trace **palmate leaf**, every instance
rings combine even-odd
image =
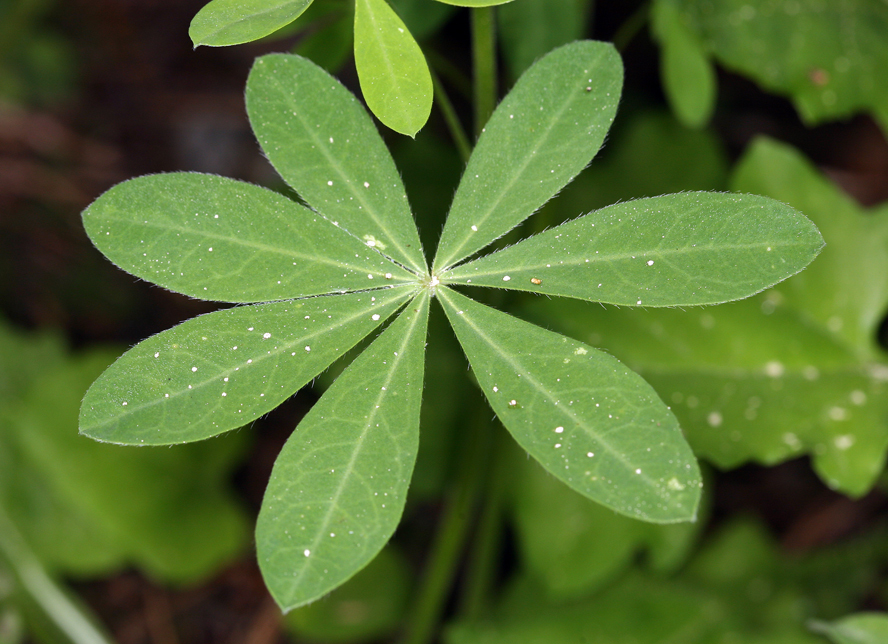
[[[189,30],[189,35],[195,47],[202,45],[215,46],[223,46],[240,44],[256,40],[272,33],[296,19],[306,10],[313,0],[212,0],[199,11],[192,20]]]
[[[614,117],[622,86],[622,65],[616,50],[608,43],[580,41],[555,50],[540,60],[523,75],[493,113],[476,145],[455,195],[442,235],[433,267],[433,271],[441,271],[483,248],[522,222],[575,177],[596,154]]]
[[[259,563],[271,594],[285,611],[321,597],[360,570],[379,552],[394,532],[400,520],[418,448],[420,409],[429,296],[426,291],[416,297],[390,327],[345,370],[298,426],[276,460],[257,523],[257,547]]]
[[[199,316],[143,341],[120,358],[93,384],[84,398],[80,416],[80,432],[100,441],[138,445],[183,443],[207,438],[243,425],[274,409],[390,316],[413,291],[404,287],[233,308]]]
[[[627,202],[604,208],[442,274],[441,282],[515,289],[623,305],[671,306],[719,303],[747,297],[802,270],[818,254],[824,243],[816,227],[797,211],[777,201],[759,196],[710,193],[683,193]]]
[[[192,173],[175,173],[139,177],[112,187],[83,212],[84,227],[94,244],[114,263],[138,277],[192,297],[225,302],[258,302],[361,289],[410,280],[411,274],[382,257],[371,248],[325,218],[279,194],[251,184],[211,175]]]
[[[367,113],[349,91],[321,68],[300,57],[285,55],[269,55],[257,59],[247,80],[246,101],[251,125],[265,153],[286,182],[313,208],[361,239],[369,246],[418,273],[425,273],[425,263],[418,235],[400,177],[388,151]]]
[[[667,523],[694,519],[702,487],[699,469],[674,416],[645,381],[608,355],[589,346],[488,308],[445,287],[437,292],[484,393],[498,417],[519,444],[555,476],[585,496],[626,515],[653,522]]]
[[[363,94],[369,108],[386,126],[400,133],[413,137],[428,120],[431,111],[433,92],[432,79],[424,57],[417,43],[403,22],[385,0],[356,0],[354,29],[355,51],[355,62]]]

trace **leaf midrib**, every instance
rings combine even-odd
[[[651,487],[661,499],[671,502],[669,496],[663,496],[659,487],[653,484],[653,480],[644,471],[639,475],[635,473],[636,467],[632,466],[610,443],[584,422],[566,406],[561,405],[555,407],[593,437],[606,451],[623,465],[631,477],[639,477]],[[517,372],[521,372],[528,382],[549,400],[558,400],[558,395],[547,388],[527,371],[522,364],[511,357],[505,352],[498,349],[496,344],[464,313],[462,317],[475,333],[500,355],[502,359],[514,368]],[[447,299],[448,290],[445,286],[439,290],[443,299]],[[450,299],[447,300],[454,312],[458,309]],[[600,351],[592,347],[588,347],[593,351]]]
[[[329,149],[322,139],[302,116],[301,112],[289,98],[289,92],[275,74],[272,80],[278,87],[279,94],[283,96],[289,107],[291,112],[300,123],[307,136],[323,154],[329,165],[364,211],[369,215],[373,222],[385,236],[388,242],[393,244],[410,263],[411,268],[422,274],[426,269],[415,263],[415,259],[404,248],[399,237],[391,232],[390,228],[385,225],[375,207],[364,197],[364,193],[355,189],[350,180],[350,175],[345,172],[334,156],[330,154]],[[376,247],[375,251],[396,265],[401,266],[399,262]],[[343,227],[343,229],[357,239],[358,237]],[[355,100],[352,95],[349,100]],[[368,126],[373,128],[372,122]]]
[[[413,337],[417,325],[423,316],[418,314],[414,318],[399,347],[397,358],[393,360],[384,384],[373,404],[373,408],[366,419],[354,450],[335,491],[327,505],[327,510],[311,543],[309,549],[314,553],[327,531],[334,513],[339,505],[339,500],[348,484],[368,433],[376,418],[383,406],[383,400],[389,393],[389,387],[399,366],[404,359],[407,353],[405,349]],[[297,587],[311,566],[311,561],[301,568],[290,583]]]
[[[250,366],[260,364],[267,360],[278,357],[289,350],[321,334],[329,333],[332,327],[320,328],[285,345],[276,353],[264,353],[258,357],[248,357],[241,363],[225,371],[217,372],[207,379],[195,385],[192,385],[192,389],[183,389],[175,393],[170,392],[170,396],[130,407],[124,415],[119,415],[107,421],[91,425],[81,427],[82,433],[89,433],[91,429],[102,428],[120,422],[122,418],[129,417],[146,409],[162,404],[166,404],[189,392],[198,392],[203,387],[211,383],[218,382],[219,378],[230,375],[239,369],[248,365],[247,360],[251,360]],[[344,319],[345,320],[336,326],[344,326],[367,314],[372,309],[368,307]],[[405,299],[410,296],[406,294],[393,299],[385,304],[394,303],[401,299]],[[191,423],[192,428],[199,423]],[[203,419],[209,418],[207,414]]]

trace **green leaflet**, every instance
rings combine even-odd
[[[350,92],[321,68],[300,57],[287,55],[269,55],[257,59],[248,77],[246,95],[247,109],[252,127],[265,153],[286,182],[313,208],[375,249],[417,273],[424,273],[426,268],[418,235],[400,177],[388,151],[367,113]]]
[[[632,517],[653,522],[668,523],[694,519],[700,495],[701,481],[696,462],[673,415],[645,381],[608,355],[582,343],[522,321],[479,304],[444,287],[438,294],[482,389],[498,417],[520,445],[556,477],[580,493],[612,509]]]
[[[313,0],[212,0],[199,11],[192,20],[189,30],[189,35],[195,47],[202,45],[215,46],[223,46],[240,44],[256,40],[272,33],[296,19],[310,6]]]
[[[674,306],[718,303],[747,297],[804,269],[824,245],[817,228],[800,213],[782,203],[760,196],[710,193],[682,193],[616,204],[572,221],[440,275],[441,282],[515,289],[624,305],[651,306]]]
[[[716,84],[715,71],[699,38],[685,22],[676,5],[671,2],[654,2],[652,6],[652,32],[661,45],[661,73],[668,100],[677,118],[686,126],[696,128],[707,125],[715,106]]]
[[[81,432],[104,442],[141,445],[181,443],[203,439],[242,426],[279,405],[390,316],[411,293],[410,289],[399,288],[232,308],[200,316],[143,341],[120,358],[99,377],[84,397],[80,417]]]
[[[810,624],[812,631],[826,635],[834,644],[881,644],[888,641],[888,614],[872,612],[854,614],[831,623],[817,621]]]
[[[455,195],[434,262],[434,271],[443,270],[483,248],[526,219],[577,175],[596,154],[614,117],[622,86],[622,66],[618,53],[609,43],[582,41],[561,47],[541,59],[526,72],[493,113],[476,145]]]
[[[387,330],[349,366],[299,424],[277,458],[257,522],[257,547],[259,563],[272,596],[285,611],[298,607],[324,595],[363,568],[388,541],[400,521],[417,452],[429,294],[423,293],[413,300]]]
[[[251,184],[211,175],[192,173],[174,173],[140,177],[116,185],[93,202],[83,213],[84,228],[96,246],[115,264],[142,279],[199,299],[233,302],[254,302],[295,298],[319,294],[356,290],[411,280],[411,275],[320,215],[279,194]]]
[[[369,109],[388,127],[400,133],[413,137],[427,121],[431,111],[433,92],[431,76],[424,57],[418,45],[402,21],[385,0],[356,0],[354,29],[355,51],[355,62],[363,94]]]

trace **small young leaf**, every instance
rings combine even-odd
[[[882,644],[888,640],[888,614],[872,612],[854,614],[832,623],[817,621],[811,623],[811,630],[828,636],[830,640],[836,644]]]
[[[259,302],[346,291],[412,280],[412,275],[386,259],[330,221],[279,194],[251,184],[211,175],[192,173],[175,173],[140,177],[112,187],[83,212],[84,227],[95,245],[115,264],[142,279],[200,299],[231,302]]]
[[[760,196],[701,192],[676,194],[627,202],[610,206],[532,237],[513,246],[458,267],[440,277],[442,282],[515,289],[622,305],[667,306],[710,304],[745,298],[799,272],[812,261],[824,244],[816,227],[800,213],[780,202]]]
[[[427,121],[431,111],[433,92],[431,76],[425,59],[418,45],[403,22],[385,0],[356,0],[354,29],[355,45],[355,62],[363,94],[369,108],[386,126],[400,133],[413,137]]]
[[[256,533],[259,564],[271,594],[285,612],[323,596],[363,568],[389,540],[400,520],[417,452],[428,303],[428,295],[419,295],[377,340],[348,367],[301,422],[283,448],[275,464],[258,519]]]
[[[313,0],[212,0],[199,11],[192,20],[189,30],[189,35],[195,47],[202,45],[215,46],[224,46],[240,44],[256,40],[272,33],[296,19],[311,4]]]
[[[149,445],[181,443],[203,439],[244,425],[278,406],[392,314],[413,291],[398,288],[233,308],[199,316],[141,342],[100,375],[84,397],[80,417],[80,431],[96,440],[124,444]]]
[[[286,182],[312,207],[385,255],[419,273],[426,272],[426,267],[418,235],[400,177],[387,149],[369,116],[350,92],[320,67],[301,57],[277,54],[257,58],[247,81],[246,100],[250,122],[265,153]]]
[[[436,0],[439,2],[455,6],[468,7],[485,7],[505,4],[514,1],[512,0]]]
[[[500,420],[518,442],[552,474],[582,494],[610,508],[634,518],[662,523],[692,520],[696,514],[701,485],[700,472],[674,416],[645,381],[610,356],[594,348],[491,309],[446,288],[439,289],[439,297],[483,391]]]
[[[661,62],[661,74],[668,99],[677,118],[688,127],[698,128],[707,125],[715,106],[716,84],[715,71],[697,34],[686,25],[677,6],[671,2],[654,2],[652,6],[652,31],[662,47]]]
[[[494,112],[481,135],[460,182],[443,232],[434,265],[436,270],[447,268],[491,243],[527,218],[578,174],[596,154],[614,117],[622,86],[622,65],[618,54],[612,45],[600,42],[582,41],[564,46],[543,57],[524,74]]]

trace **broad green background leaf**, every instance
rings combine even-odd
[[[702,193],[668,195],[616,204],[544,232],[505,249],[460,266],[441,276],[442,282],[515,289],[623,305],[670,306],[718,303],[747,297],[802,270],[817,254],[824,243],[815,226],[796,210],[774,200],[753,195]]]
[[[758,525],[744,520],[731,522],[714,534],[685,569],[668,581],[654,574],[634,571],[605,589],[581,599],[558,603],[544,598],[542,589],[526,576],[515,580],[492,615],[483,621],[456,624],[445,633],[445,644],[574,644],[587,641],[604,644],[826,644],[825,640],[809,632],[804,625],[810,614],[830,613],[842,606],[822,602],[821,593],[835,575],[849,574],[848,560],[835,549],[814,556],[787,558],[770,536]],[[878,566],[883,556],[855,561],[856,565]],[[870,577],[857,590],[872,588]],[[859,551],[860,542],[852,545]]]
[[[491,309],[443,287],[438,295],[484,393],[500,420],[520,445],[557,478],[584,495],[616,511],[638,519],[664,523],[693,520],[700,497],[700,472],[674,417],[646,382],[608,355],[589,346]]]
[[[265,153],[286,182],[313,208],[375,249],[418,273],[426,272],[425,261],[402,183],[389,153],[369,116],[351,93],[321,68],[301,57],[286,55],[267,55],[256,60],[247,81],[246,100],[250,122]]]
[[[779,289],[788,304],[814,319],[864,359],[885,359],[885,353],[876,346],[876,331],[888,309],[888,203],[864,210],[812,166],[799,152],[784,144],[762,138],[752,145],[736,168],[732,183],[734,189],[770,195],[802,210],[819,226],[829,246],[810,268]]]
[[[197,441],[245,425],[279,405],[385,320],[413,293],[402,288],[238,307],[199,316],[143,341],[124,355],[99,377],[84,397],[80,418],[80,431],[98,441],[149,446]]]
[[[622,86],[622,65],[616,50],[608,43],[581,41],[564,46],[548,54],[527,71],[493,113],[477,143],[458,187],[441,239],[434,265],[436,271],[446,268],[486,246],[526,219],[578,174],[596,154],[614,117]]]
[[[585,34],[592,1],[588,0],[521,0],[517,2],[511,2],[498,9],[496,15],[498,20],[499,38],[510,74],[513,79],[517,78],[536,60],[555,48],[581,38]]]
[[[644,552],[648,566],[657,571],[672,572],[685,561],[704,522],[658,525],[638,521],[615,513],[571,490],[516,448],[511,461],[510,495],[519,552],[524,570],[542,585],[549,599],[564,600],[587,595],[617,578],[638,559],[639,553]]]
[[[259,516],[256,533],[259,564],[271,594],[284,611],[309,603],[343,583],[366,565],[388,541],[400,521],[417,452],[429,296],[425,292],[408,304],[405,310],[367,350],[349,366],[308,413],[286,443],[275,464]]]
[[[385,0],[356,0],[354,36],[355,40],[355,62],[364,98],[370,110],[388,127],[400,133],[413,137],[429,119],[433,95],[431,75],[421,50],[403,22]]]
[[[716,91],[715,71],[699,38],[686,23],[675,2],[661,1],[652,4],[652,30],[661,47],[661,75],[668,100],[675,114],[681,122],[689,127],[700,127],[708,123],[715,105]]]
[[[777,303],[772,294],[710,309],[683,311],[637,311],[613,310],[578,302],[533,302],[531,318],[551,322],[554,328],[610,352],[648,380],[676,414],[696,454],[723,468],[733,468],[751,460],[770,465],[807,453],[813,457],[814,467],[832,487],[857,496],[868,491],[883,468],[888,435],[885,419],[888,407],[884,369],[859,363],[852,353],[799,313]]]
[[[142,176],[116,185],[93,202],[83,213],[84,226],[92,241],[114,264],[143,279],[199,299],[233,302],[257,302],[363,289],[384,283],[408,282],[412,276],[330,221],[283,196],[254,185],[212,175],[190,173]]]
[[[152,576],[174,583],[193,582],[213,572],[218,566],[240,553],[248,533],[245,517],[224,484],[245,445],[246,434],[234,435],[220,441],[170,450],[134,450],[97,443],[76,433],[76,416],[83,390],[114,357],[105,349],[73,356],[61,353],[48,362],[40,358],[44,340],[2,329],[0,340],[15,338],[21,352],[16,359],[9,353],[0,353],[0,375],[32,368],[33,374],[17,395],[3,397],[0,415],[0,503],[48,570],[84,577],[105,574],[124,565],[135,565]],[[28,367],[19,358],[28,358]]]
[[[287,629],[303,639],[320,642],[357,642],[378,641],[382,638],[394,634],[405,615],[411,590],[412,572],[410,565],[392,545],[382,549],[376,557],[362,570],[322,600],[290,612],[284,621]]]
[[[876,612],[851,615],[833,623],[815,622],[812,626],[813,631],[827,635],[834,644],[882,644],[888,640],[888,615]]]
[[[727,68],[751,77],[768,91],[791,97],[804,121],[810,124],[846,117],[860,111],[869,111],[879,119],[883,128],[888,128],[888,76],[884,72],[888,62],[888,5],[879,0],[836,1],[798,0],[791,2],[773,2],[769,0],[716,0],[704,4],[694,0],[657,0],[675,5],[715,58]]]
[[[553,324],[556,329],[611,352],[648,380],[676,413],[696,454],[728,469],[751,460],[770,465],[808,453],[815,469],[831,487],[856,496],[867,492],[883,469],[888,442],[888,359],[876,343],[877,328],[888,305],[888,220],[883,206],[868,212],[858,207],[797,153],[784,145],[763,140],[753,145],[739,165],[735,177],[736,188],[768,194],[803,210],[822,228],[827,244],[822,254],[807,270],[757,298],[713,308],[687,311],[636,311],[608,310],[575,302],[534,301],[531,317]]]
[[[235,45],[256,40],[272,33],[296,19],[311,4],[313,0],[212,0],[199,11],[192,20],[189,30],[189,35],[195,47],[202,45],[215,46]]]

